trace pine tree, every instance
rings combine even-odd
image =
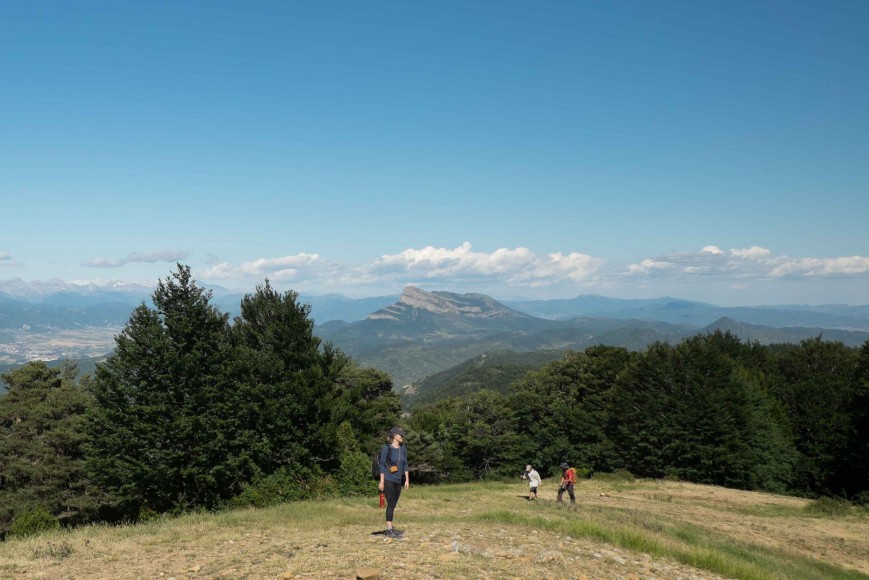
[[[228,317],[210,304],[211,293],[195,285],[188,266],[178,265],[177,271],[159,283],[153,295],[154,310],[143,303],[134,310],[123,332],[116,338],[116,352],[98,367],[92,388],[95,403],[89,422],[92,439],[89,449],[88,465],[91,476],[112,495],[114,517],[136,517],[143,511],[185,510],[200,506],[211,507],[238,491],[254,470],[246,449],[243,429],[235,415],[237,394],[226,376]]]
[[[332,423],[332,385],[327,374],[326,361],[319,351],[320,341],[313,333],[313,321],[309,318],[310,306],[299,302],[297,292],[277,292],[267,280],[252,294],[242,298],[240,316],[235,319],[231,332],[233,350],[231,375],[237,387],[240,399],[238,411],[242,423],[254,439],[255,461],[261,473],[268,475],[283,467],[319,471],[324,465],[337,468],[338,460],[335,439],[336,425]]]
[[[50,368],[43,362],[37,360],[1,376],[10,388],[0,399],[0,538],[7,533],[15,521],[37,511],[48,514],[65,526],[85,521],[94,507],[87,493],[87,481],[85,476],[83,446],[86,437],[84,420],[89,398],[75,378],[78,369],[70,362],[60,368]]]
[[[619,376],[613,395],[610,430],[627,468],[636,475],[657,477],[673,475],[686,480],[742,488],[782,490],[790,478],[790,471],[795,459],[794,451],[776,412],[776,403],[762,387],[756,375],[763,358],[755,346],[743,345],[730,333],[715,333],[688,338],[675,347],[663,344],[653,345]]]
[[[855,448],[855,436],[861,403],[867,399],[859,377],[860,359],[858,353],[839,342],[823,341],[819,338],[802,341],[798,348],[789,351],[779,359],[779,376],[775,386],[776,394],[784,406],[800,457],[795,476],[795,486],[801,491],[824,495],[847,496],[867,487],[867,482],[852,481],[853,468],[849,463]]]

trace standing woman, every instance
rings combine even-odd
[[[379,488],[384,494],[387,502],[386,515],[386,537],[401,537],[403,532],[393,528],[393,514],[401,493],[402,477],[404,477],[404,489],[409,488],[409,475],[407,467],[407,458],[406,449],[403,445],[405,433],[400,427],[393,427],[389,432],[388,444],[382,447],[380,457],[380,479]]]

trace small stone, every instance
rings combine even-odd
[[[294,576],[295,575],[291,572],[286,572],[281,576],[282,580],[289,580],[293,578]]]
[[[356,580],[377,580],[380,578],[380,574],[379,570],[372,568],[361,568],[356,571]]]
[[[188,569],[188,570],[186,571],[195,573],[200,571],[201,570],[201,566],[197,564]]]

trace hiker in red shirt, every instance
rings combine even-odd
[[[569,466],[566,462],[559,465],[563,471],[561,482],[557,497],[557,502],[562,504],[562,496],[565,491],[568,493],[571,503],[574,507],[576,502],[574,489],[576,482],[576,470]]]

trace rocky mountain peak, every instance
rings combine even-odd
[[[480,319],[488,319],[504,317],[524,316],[505,306],[488,296],[480,294],[466,294],[462,295],[446,292],[428,292],[412,286],[407,286],[404,290],[397,303],[370,315],[369,319],[399,319],[403,312],[409,312],[415,310],[422,310],[441,315],[449,315]]]

